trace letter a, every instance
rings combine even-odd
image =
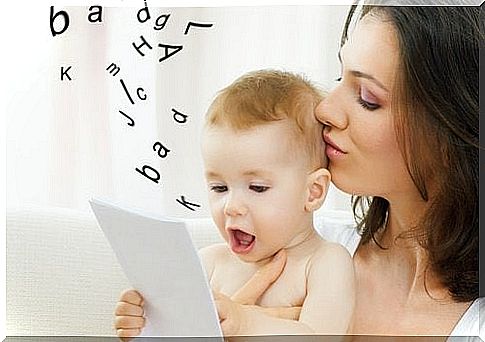
[[[159,59],[159,62],[161,62],[168,58],[172,56],[181,50],[182,50],[183,46],[169,45],[162,44],[158,44],[158,46],[165,49],[164,51],[165,55]],[[169,50],[170,49],[173,51],[169,52]]]
[[[69,16],[67,12],[62,10],[54,14],[54,6],[50,6],[50,27],[52,35],[55,36],[64,33],[67,29],[69,25]],[[56,31],[54,27],[54,22],[59,15],[61,15],[64,19],[64,26],[60,31]]]
[[[168,153],[172,150],[170,150],[162,144],[160,142],[156,142],[153,146],[153,150],[158,153],[159,156],[159,157],[163,158],[167,157]],[[158,152],[157,151],[158,148]]]
[[[91,13],[88,16],[88,21],[92,23],[98,22],[102,22],[102,6],[92,6],[89,8],[89,12],[90,11],[95,8],[99,9],[98,10],[97,12]],[[97,18],[95,19],[92,18],[96,15],[97,15]]]

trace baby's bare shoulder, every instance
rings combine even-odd
[[[225,258],[230,255],[230,251],[229,249],[225,243],[216,243],[218,244],[213,244],[200,249],[198,253],[199,253],[200,258],[204,260],[209,259],[207,260],[214,259]]]
[[[311,265],[316,266],[329,265],[330,267],[334,267],[338,265],[350,267],[352,264],[352,258],[350,254],[347,249],[343,246],[337,243],[322,240],[311,258]]]

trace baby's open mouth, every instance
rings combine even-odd
[[[243,254],[249,253],[253,247],[255,242],[255,236],[238,229],[229,229],[230,245],[231,248],[234,253]]]

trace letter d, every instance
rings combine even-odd
[[[144,7],[140,9],[137,13],[137,18],[140,23],[143,23],[147,21],[151,18],[147,4],[146,0],[144,2]],[[142,18],[142,14],[144,14],[145,18]]]
[[[69,25],[69,16],[67,12],[62,10],[54,14],[54,6],[50,6],[50,27],[52,35],[55,36],[64,33],[67,29]],[[64,26],[60,31],[56,31],[54,27],[54,22],[59,15],[61,15],[64,19]]]

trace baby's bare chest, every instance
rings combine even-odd
[[[287,260],[285,268],[283,272],[277,280],[269,287],[256,304],[266,307],[287,306],[301,306],[305,298],[307,289],[306,280],[307,282],[306,271],[308,262],[308,258],[304,258],[297,260]],[[241,263],[237,260],[229,260],[216,266],[211,279],[211,286],[213,290],[221,292],[229,296],[233,295],[253,276],[257,269],[254,265]]]

